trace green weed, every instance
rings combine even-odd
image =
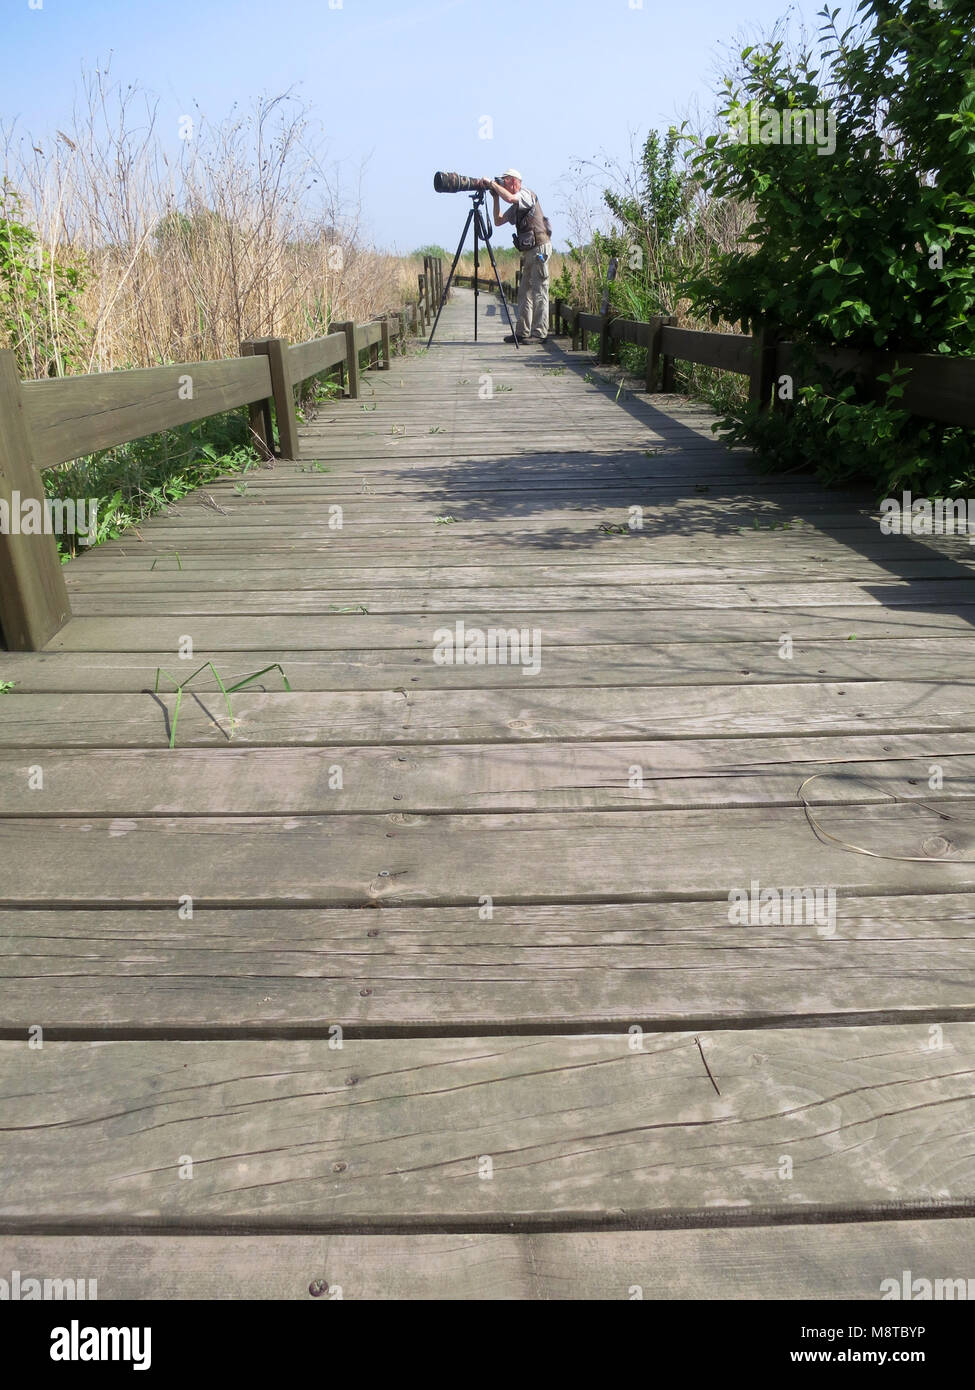
[[[212,662],[208,661],[181,683],[169,672],[162,668],[157,668],[154,689],[154,693],[158,694],[162,677],[165,676],[172,681],[176,689],[176,703],[172,718],[169,746],[173,750],[176,742],[177,724],[184,689],[202,672],[209,669],[213,676],[224,698],[230,724],[228,739],[233,739],[235,723],[230,695],[251,684],[267,673],[276,670],[280,673],[285,690],[290,693],[291,686],[282,667],[277,663],[268,666],[250,676],[246,677],[230,686],[225,685]]]

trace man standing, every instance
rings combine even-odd
[[[492,190],[494,204],[494,220],[497,225],[515,224],[515,244],[521,253],[521,275],[516,327],[518,342],[535,341],[545,342],[548,335],[549,309],[549,272],[548,263],[551,253],[551,225],[544,215],[539,201],[532,191],[523,187],[521,174],[515,169],[508,169],[500,180],[486,179],[484,184]],[[504,213],[500,212],[499,197],[511,205]],[[515,339],[510,334],[504,341],[511,342]]]

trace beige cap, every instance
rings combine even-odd
[[[506,178],[510,177],[522,182],[522,176],[520,172],[513,168],[508,168],[501,177]]]

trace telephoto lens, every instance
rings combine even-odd
[[[482,178],[465,176],[454,172],[437,171],[434,176],[434,189],[440,193],[448,193],[471,192],[479,190],[484,186]]]

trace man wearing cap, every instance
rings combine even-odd
[[[515,225],[514,243],[521,253],[521,275],[516,327],[519,342],[546,341],[548,334],[549,310],[549,272],[548,263],[551,253],[551,227],[535,194],[523,186],[521,172],[510,167],[499,180],[485,180],[493,195],[495,224],[500,225],[507,223]],[[499,197],[512,205],[501,215]],[[515,341],[510,334],[504,341]]]

